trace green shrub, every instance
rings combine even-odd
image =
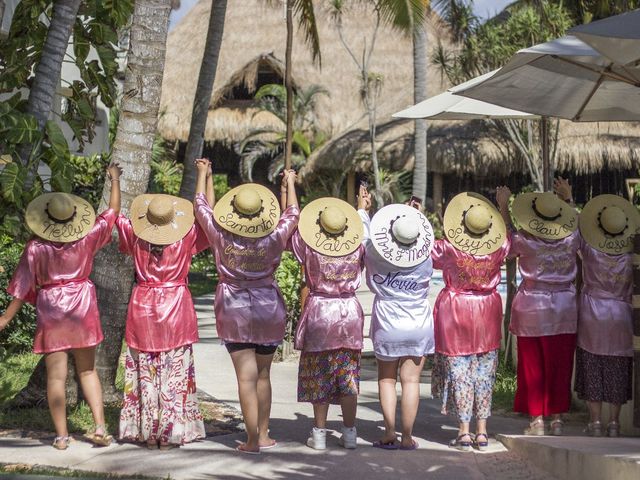
[[[74,172],[72,184],[72,193],[81,197],[88,201],[97,209],[100,201],[103,189],[105,177],[105,173],[109,160],[106,156],[96,154],[87,156],[71,155],[69,160]]]
[[[5,329],[0,332],[0,356],[5,353],[16,353],[31,350],[36,324],[35,308],[29,304],[25,304]],[[3,234],[0,238],[0,286],[0,312],[4,312],[12,298],[7,292],[6,289],[20,258],[24,248],[24,244],[14,241],[14,239]]]
[[[287,311],[287,333],[285,339],[287,341],[292,341],[301,311],[300,296],[300,289],[302,280],[300,264],[297,262],[292,253],[288,252],[284,252],[279,266],[275,273],[276,280],[283,295]]]

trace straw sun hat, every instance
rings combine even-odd
[[[380,209],[372,218],[370,229],[371,242],[380,256],[392,264],[399,267],[413,267],[423,262],[429,257],[434,240],[433,228],[427,218],[418,209],[402,204],[391,204]]]
[[[312,201],[301,211],[298,227],[302,239],[312,249],[325,255],[335,257],[347,255],[357,250],[363,239],[363,224],[356,210],[348,203],[339,199],[327,197]]]
[[[174,196],[162,194],[144,194],[135,198],[131,204],[130,215],[132,226],[136,236],[154,245],[168,245],[179,241],[187,234],[194,224],[194,217],[193,206],[190,201]]]
[[[473,255],[488,255],[498,250],[506,240],[506,226],[500,213],[488,199],[480,194],[469,192],[464,192],[454,197],[449,203],[444,214],[444,229],[446,237],[455,248],[463,252]]]
[[[25,219],[28,227],[38,236],[48,241],[67,243],[76,241],[87,235],[91,230],[95,222],[95,211],[89,202],[75,195],[60,192],[41,194],[30,202],[26,210]]]
[[[631,252],[633,248],[633,236],[640,228],[640,213],[629,201],[616,195],[604,194],[595,197],[588,202],[580,213],[579,222],[580,233],[586,242],[594,248],[602,252],[610,254],[619,254]]]
[[[512,213],[520,227],[527,232],[539,238],[550,240],[560,240],[572,234],[578,227],[578,212],[552,192],[521,193],[513,200]]]
[[[236,235],[252,238],[258,238],[266,236],[274,231],[281,214],[279,203],[275,195],[267,188],[259,184],[249,183],[234,188],[225,194],[214,206],[213,215],[218,224],[224,229]]]

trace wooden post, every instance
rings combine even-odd
[[[634,348],[634,381],[633,406],[634,410],[633,423],[635,427],[640,427],[640,234],[636,234],[634,238],[633,275],[633,326],[634,340],[633,344]]]
[[[542,117],[540,121],[542,148],[543,185],[544,191],[551,191],[554,173],[551,165],[550,154],[549,121],[547,117]]]

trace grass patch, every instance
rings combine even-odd
[[[26,386],[31,373],[38,363],[40,356],[32,353],[24,353],[22,354],[8,354],[0,359],[0,405],[13,398],[20,390]]]
[[[496,378],[493,391],[492,403],[495,410],[513,411],[513,407],[517,383],[516,372],[511,363],[507,363],[503,352],[499,352],[499,362],[496,374]]]
[[[0,464],[0,477],[9,474],[12,478],[17,475],[30,475],[51,476],[69,478],[95,478],[118,479],[152,479],[157,477],[144,476],[139,474],[133,475],[124,475],[76,470],[71,470],[63,468],[32,466],[24,464]]]

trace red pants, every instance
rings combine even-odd
[[[571,400],[571,384],[576,338],[576,334],[562,334],[553,336],[531,337],[517,337],[518,356],[517,379],[517,388],[514,404],[514,411],[528,414],[532,416],[560,414],[569,411]]]

